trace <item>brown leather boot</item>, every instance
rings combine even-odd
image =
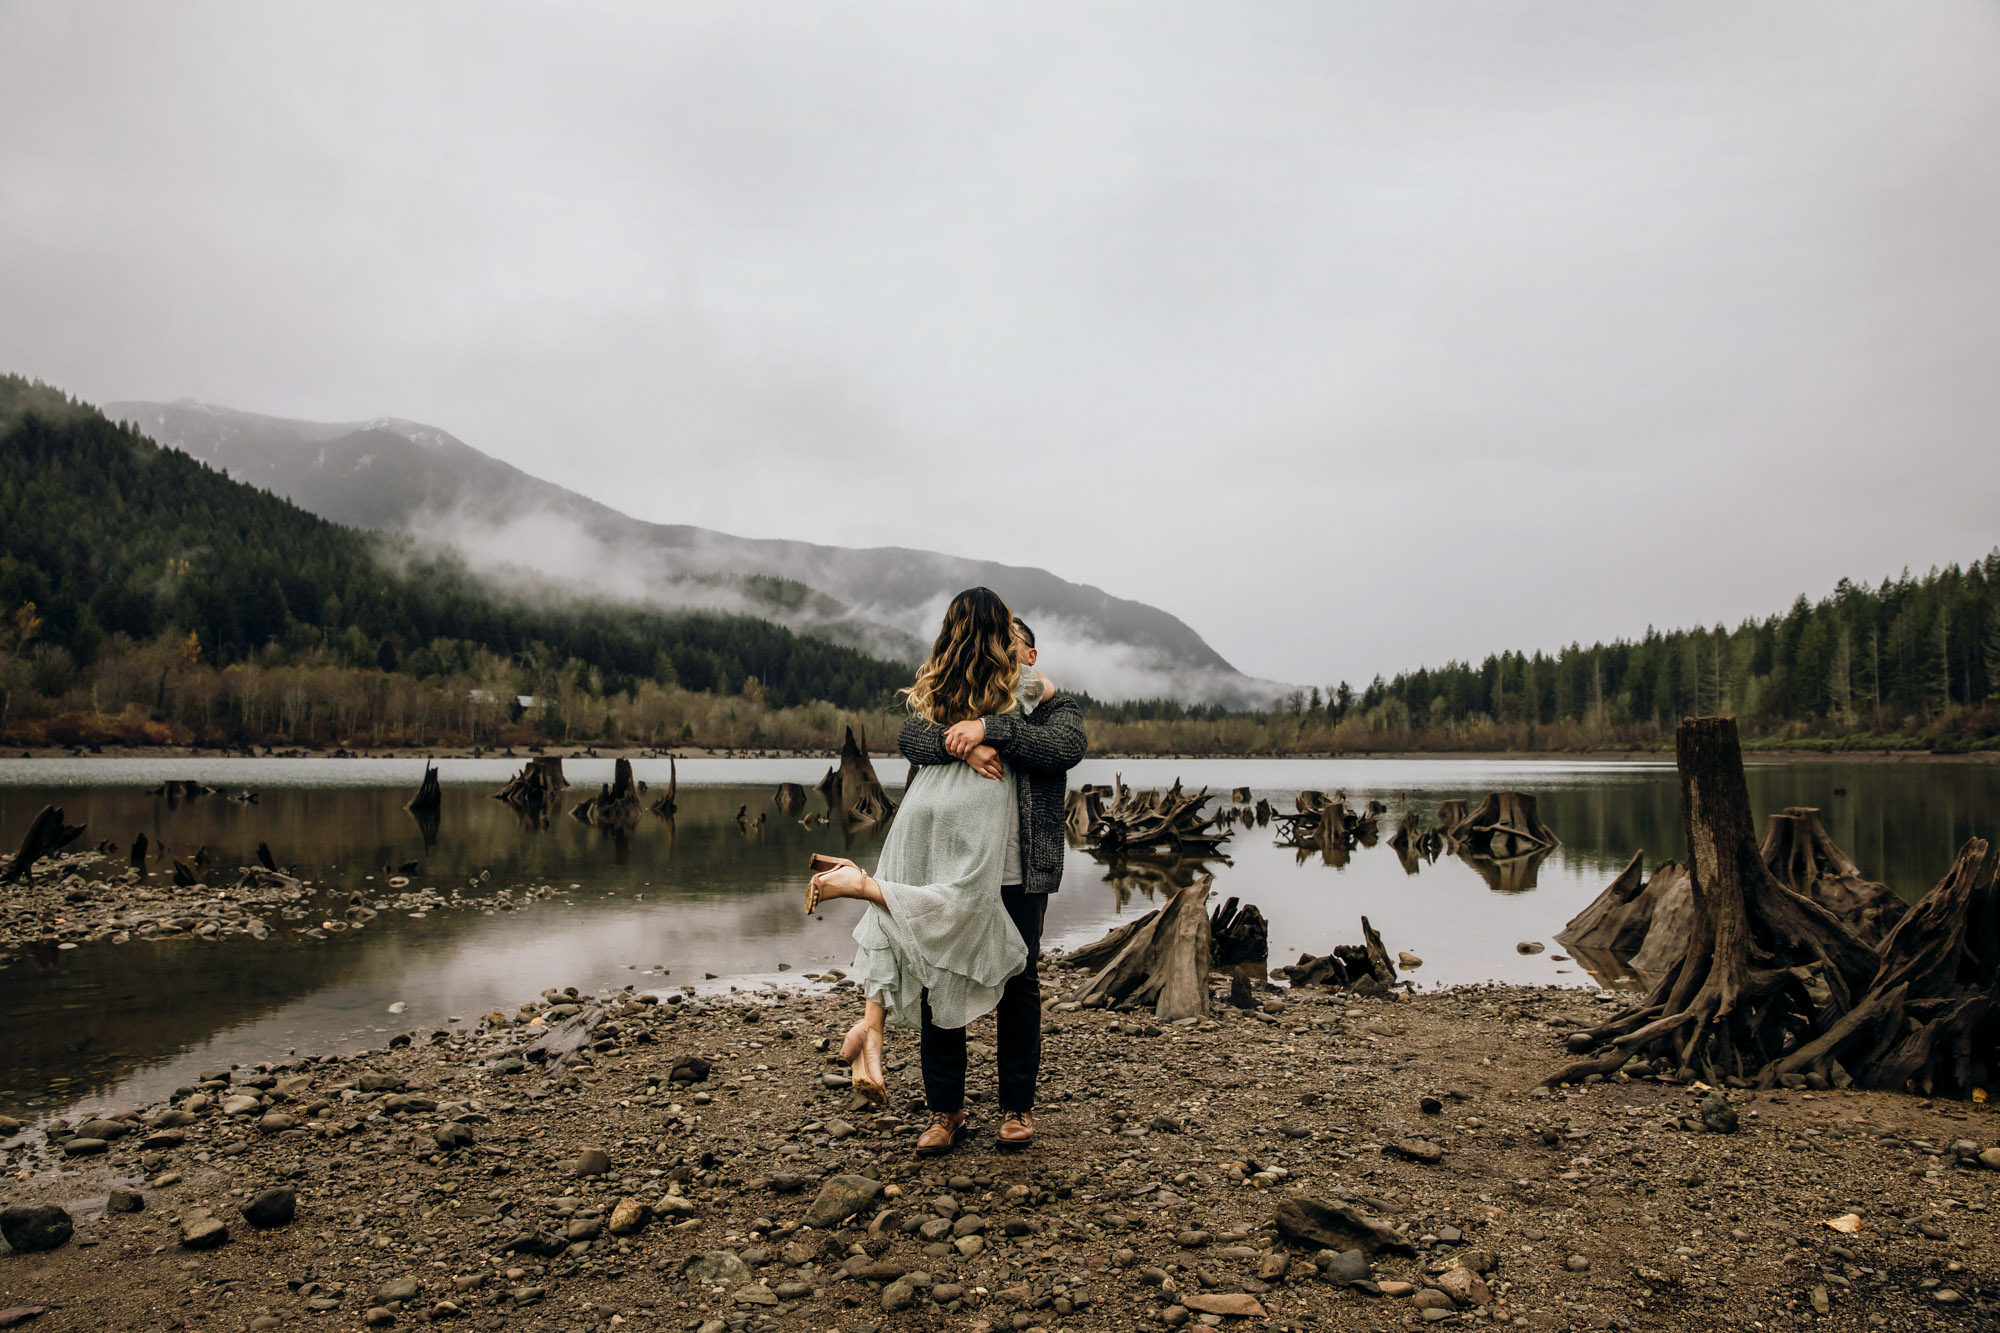
[[[996,1146],[1005,1149],[1018,1149],[1027,1147],[1032,1144],[1035,1132],[1032,1112],[1006,1112],[995,1138]]]
[[[960,1112],[933,1112],[928,1127],[919,1135],[914,1149],[915,1155],[924,1157],[941,1155],[952,1151],[964,1138],[966,1129],[964,1113]]]

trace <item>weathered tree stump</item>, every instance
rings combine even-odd
[[[1450,835],[1453,841],[1475,854],[1506,858],[1552,849],[1560,845],[1560,840],[1539,818],[1536,799],[1532,794],[1508,791],[1488,794],[1478,809],[1454,827]]]
[[[1995,890],[2000,858],[1985,840],[1974,838],[1963,847],[1943,880],[1898,923],[1879,948],[1879,967],[1859,1001],[1815,1039],[1798,1047],[1767,1070],[1763,1082],[1848,1085],[1964,1097],[1980,1089],[1991,1090],[2000,1071],[2000,891]]]
[[[774,802],[781,811],[787,814],[796,814],[803,809],[806,801],[805,790],[801,784],[790,782],[781,782],[777,787],[774,794]]]
[[[14,857],[0,877],[0,884],[23,881],[32,886],[32,870],[37,861],[55,854],[77,840],[85,832],[86,825],[70,826],[63,823],[63,809],[45,805],[29,825]]]
[[[1213,913],[1210,924],[1213,966],[1224,967],[1245,963],[1262,963],[1268,959],[1268,924],[1256,905],[1239,906],[1239,898],[1232,896]]]
[[[1790,807],[1768,817],[1760,854],[1773,876],[1792,890],[1827,907],[1862,940],[1872,946],[1884,939],[1909,909],[1886,885],[1866,880],[1853,860],[1834,842],[1822,824],[1817,807]]]
[[[1634,1058],[1648,1058],[1686,1078],[1743,1085],[1762,1078],[1777,1061],[1822,1035],[1851,1007],[1877,966],[1876,956],[1825,908],[1779,884],[1765,865],[1755,841],[1735,720],[1721,717],[1684,719],[1676,737],[1685,836],[1692,855],[1693,920],[1686,946],[1642,1004],[1584,1036],[1586,1041],[1610,1043],[1606,1051],[1551,1075],[1549,1084],[1615,1072]]]
[[[213,789],[194,779],[168,779],[145,794],[165,797],[172,805],[184,799],[191,799],[213,793]]]
[[[441,790],[436,767],[426,760],[425,771],[418,790],[404,808],[413,813],[441,810]]]
[[[1687,868],[1669,860],[1658,865],[1650,879],[1644,876],[1642,850],[1598,897],[1570,921],[1555,938],[1591,973],[1603,981],[1631,974],[1647,982],[1655,980],[1684,956],[1692,928],[1692,887]]]
[[[1421,857],[1434,860],[1442,849],[1443,837],[1437,831],[1424,829],[1415,811],[1407,810],[1388,840],[1390,846],[1406,858]]]
[[[1179,780],[1166,793],[1126,789],[1120,776],[1113,785],[1113,798],[1108,804],[1100,791],[1086,789],[1080,800],[1085,826],[1083,838],[1097,856],[1112,859],[1131,854],[1171,855],[1199,859],[1217,856],[1221,843],[1233,835],[1233,828],[1220,827],[1221,814],[1205,814],[1203,808],[1210,799],[1206,788],[1192,795],[1183,793]]]
[[[529,759],[523,769],[499,791],[493,797],[519,809],[542,812],[560,805],[561,793],[569,784],[564,776],[561,757],[537,756]]]
[[[1329,955],[1317,956],[1302,954],[1298,963],[1276,970],[1296,987],[1315,985],[1337,988],[1348,987],[1367,993],[1384,991],[1395,983],[1397,975],[1395,966],[1381,938],[1364,915],[1361,922],[1364,943],[1360,945],[1336,945]]]
[[[670,773],[669,782],[665,793],[650,803],[648,808],[653,814],[666,818],[672,818],[677,810],[678,781],[677,776],[677,760],[669,755]]]
[[[578,821],[600,828],[628,828],[637,822],[640,811],[637,787],[630,759],[620,758],[615,761],[613,783],[601,786],[600,792],[579,803],[570,813]]]
[[[1470,813],[1467,803],[1461,799],[1450,799],[1440,803],[1436,815],[1435,830],[1449,842],[1456,828],[1469,818]]]
[[[142,832],[134,837],[130,848],[129,865],[144,872],[148,854],[149,842],[146,834]]]
[[[830,768],[817,787],[827,801],[829,819],[838,816],[844,827],[851,828],[885,821],[894,813],[895,805],[886,794],[863,745],[857,744],[853,728],[847,727],[837,768]]]
[[[1115,953],[1072,993],[1072,999],[1085,1006],[1123,1008],[1151,1006],[1162,1022],[1211,1013],[1207,981],[1212,952],[1209,915],[1205,907],[1213,877],[1202,875],[1191,885],[1180,888],[1160,911],[1132,924]]]
[[[1232,789],[1231,802],[1236,805],[1245,805],[1249,803],[1251,798],[1251,789],[1246,786],[1240,786]]]

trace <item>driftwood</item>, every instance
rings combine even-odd
[[[1167,792],[1134,791],[1125,787],[1120,776],[1113,785],[1112,799],[1107,803],[1101,790],[1085,789],[1080,800],[1085,824],[1084,839],[1100,858],[1113,859],[1133,853],[1171,854],[1182,857],[1205,858],[1217,856],[1220,844],[1233,835],[1233,828],[1218,828],[1220,814],[1204,814],[1203,808],[1210,799],[1206,788],[1192,795],[1184,793],[1178,780]]]
[[[1268,959],[1268,923],[1255,905],[1239,906],[1240,900],[1233,895],[1212,914],[1210,924],[1212,966],[1225,967],[1246,963],[1262,963]]]
[[[413,813],[439,810],[441,806],[441,790],[436,767],[427,761],[423,777],[417,791],[404,808]]]
[[[171,864],[172,880],[175,886],[183,888],[193,887],[200,883],[199,878],[184,860],[172,859]]]
[[[1300,1195],[1282,1198],[1277,1206],[1274,1219],[1277,1230],[1288,1243],[1312,1249],[1342,1251],[1359,1249],[1370,1256],[1383,1253],[1414,1257],[1418,1249],[1406,1234],[1376,1217],[1347,1203],[1321,1203]]]
[[[783,813],[796,814],[803,809],[806,800],[805,790],[801,784],[790,782],[780,782],[774,794],[774,802]]]
[[[544,814],[560,805],[562,791],[569,785],[564,776],[561,757],[536,756],[529,759],[523,769],[504,787],[492,796],[520,810]]]
[[[606,828],[619,827],[628,828],[637,822],[641,809],[630,759],[620,758],[615,761],[613,783],[602,785],[599,793],[583,800],[570,811],[572,817],[593,827]]]
[[[837,768],[831,768],[816,787],[826,799],[829,819],[838,816],[844,826],[849,828],[886,821],[893,813],[896,807],[886,794],[863,745],[857,744],[852,726],[846,730]]]
[[[1683,719],[1676,737],[1685,838],[1691,857],[1692,922],[1684,950],[1639,1005],[1598,1028],[1571,1037],[1578,1049],[1607,1042],[1606,1050],[1550,1076],[1549,1083],[1578,1081],[1592,1074],[1609,1075],[1636,1058],[1682,1077],[1743,1086],[1774,1077],[1774,1065],[1824,1036],[1853,1006],[1879,965],[1876,955],[1823,906],[1792,891],[1774,878],[1761,857],[1754,835],[1736,725],[1732,717]]]
[[[37,861],[52,855],[76,841],[85,831],[86,825],[67,826],[63,821],[63,809],[45,805],[29,825],[14,857],[0,877],[0,884],[24,880],[29,886],[33,885],[32,870]]]
[[[665,793],[652,802],[648,807],[653,814],[666,818],[672,818],[677,810],[678,779],[677,774],[677,761],[673,756],[669,756],[670,772],[669,783]]]
[[[1552,849],[1560,845],[1560,840],[1539,818],[1536,799],[1532,794],[1507,791],[1489,793],[1478,809],[1453,828],[1450,835],[1454,842],[1475,854],[1504,859]]]
[[[1760,856],[1775,878],[1792,890],[1827,907],[1866,943],[1876,944],[1886,937],[1909,908],[1886,885],[1866,880],[1856,863],[1827,834],[1815,807],[1790,807],[1768,817]]]
[[[1296,987],[1319,985],[1337,988],[1350,987],[1365,993],[1385,990],[1396,982],[1396,969],[1381,938],[1364,915],[1361,920],[1364,943],[1360,945],[1337,945],[1331,953],[1319,957],[1303,953],[1298,963],[1275,971]]]
[[[1179,889],[1164,907],[1131,925],[1113,954],[1076,989],[1070,998],[1087,1007],[1136,1008],[1150,1006],[1162,1022],[1210,1014],[1211,1005],[1207,982],[1211,959],[1210,917],[1205,906],[1213,878],[1204,874],[1193,884]]]

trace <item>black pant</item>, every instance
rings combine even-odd
[[[997,1028],[998,1105],[1002,1112],[1031,1112],[1038,1075],[1042,1018],[1038,965],[1047,894],[1026,894],[1019,885],[1002,887],[1002,902],[1028,949],[1025,969],[1007,982],[995,1012]],[[921,1059],[927,1105],[931,1111],[946,1113],[962,1111],[967,1061],[966,1030],[935,1027],[926,993],[922,1008]]]

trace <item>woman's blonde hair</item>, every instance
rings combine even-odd
[[[942,626],[930,654],[905,694],[910,710],[941,726],[1015,710],[1020,668],[1015,658],[1013,616],[1004,601],[988,588],[978,587],[957,594],[947,609]]]

